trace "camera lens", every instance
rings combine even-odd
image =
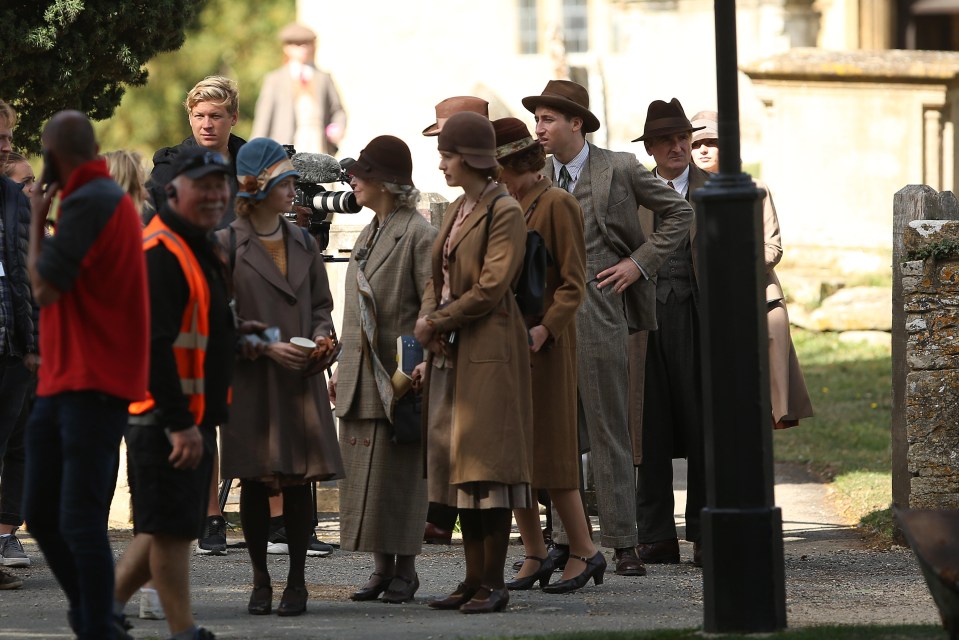
[[[355,194],[351,191],[325,191],[314,196],[313,201],[313,205],[317,210],[325,212],[346,213],[358,213],[363,208],[357,203]]]

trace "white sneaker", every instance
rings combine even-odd
[[[140,588],[139,619],[160,620],[165,619],[165,614],[161,602],[155,589],[147,588]]]
[[[267,547],[267,553],[275,555],[289,555],[288,544],[284,542],[268,542]]]

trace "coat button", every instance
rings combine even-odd
[[[369,445],[370,447],[370,440],[367,438],[365,438],[363,442],[363,445],[368,447]]]
[[[355,445],[356,443],[356,439],[355,437],[351,437],[349,441],[350,445]]]

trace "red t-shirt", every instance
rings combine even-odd
[[[40,352],[42,357],[37,392],[40,397],[71,391],[97,391],[132,401],[143,400],[147,388],[149,333],[148,295],[140,220],[132,200],[110,177],[105,161],[98,158],[74,170],[62,192],[56,234],[44,241],[37,266],[40,275],[62,294],[57,301],[40,308]]]

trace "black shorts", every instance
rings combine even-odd
[[[216,434],[214,427],[200,427],[204,443],[203,457],[197,468],[192,470],[175,470],[168,460],[172,447],[163,428],[156,425],[131,425],[127,433],[128,479],[132,500],[135,533],[164,534],[187,539],[195,539],[201,536],[206,519],[213,459],[216,446]]]

